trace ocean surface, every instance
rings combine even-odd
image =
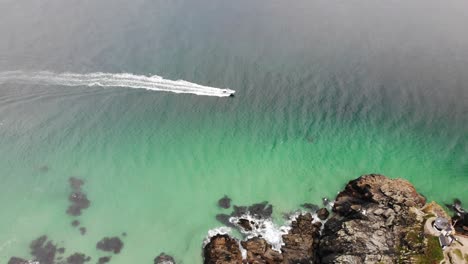
[[[296,210],[304,202],[320,204],[322,197],[333,197],[350,180],[368,172],[409,179],[428,199],[443,203],[458,197],[468,207],[468,46],[466,1],[337,1],[303,0],[291,1],[157,0],[49,1],[0,0],[0,263],[6,263],[13,256],[31,259],[29,243],[41,235],[66,248],[65,257],[77,251],[91,256],[94,264],[100,256],[111,256],[113,264],[150,263],[161,251],[173,255],[179,264],[201,263],[202,242],[209,230],[223,225],[215,219],[216,214],[231,212],[217,207],[217,200],[227,194],[237,206],[266,201],[272,204],[275,221],[280,223],[282,214]],[[236,97],[135,89],[142,83],[119,83],[119,73],[129,78],[180,80],[191,89],[196,85],[236,90]],[[68,181],[71,176],[85,180],[82,190],[91,202],[78,218],[67,214],[68,197],[72,191]],[[125,244],[118,255],[96,250],[96,244],[102,237],[119,236]],[[111,85],[81,79],[100,72],[112,80]],[[87,231],[84,235],[70,223],[77,219]],[[70,74],[78,78],[71,81],[62,79]],[[11,78],[12,70],[24,77]]]

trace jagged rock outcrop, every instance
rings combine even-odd
[[[398,260],[408,263],[412,262],[414,257],[424,253],[423,230],[424,214],[420,210],[425,204],[425,200],[408,181],[401,179],[390,179],[384,176],[372,174],[363,176],[348,183],[344,190],[337,197],[333,209],[334,214],[325,224],[318,252],[322,263],[392,263]]]
[[[250,218],[241,216],[251,208],[245,207],[234,207],[235,211],[230,215],[223,216],[223,220],[244,234],[248,234],[248,239],[239,242],[227,235],[218,235],[212,238],[204,250],[205,263],[246,263],[265,264],[357,263],[439,263],[444,257],[437,236],[424,234],[426,220],[434,216],[447,217],[442,208],[435,203],[426,205],[426,199],[405,179],[392,179],[376,174],[369,174],[349,182],[343,191],[338,194],[334,203],[324,199],[326,207],[333,205],[331,214],[327,209],[310,204],[302,204],[303,207],[315,213],[318,219],[314,219],[311,213],[303,213],[297,217],[283,233],[281,251],[277,251],[278,247],[272,247],[265,238],[261,236],[262,218],[258,212],[266,212],[266,216],[270,217],[271,210],[266,203],[254,205],[257,214],[247,213]],[[461,207],[461,202],[456,202],[454,207],[458,212],[458,217],[463,219],[465,211]],[[246,253],[243,261],[241,252]],[[326,220],[322,230],[322,223]]]
[[[226,235],[217,235],[212,237],[209,243],[205,246],[204,251],[204,264],[242,264],[242,256],[238,242],[234,239]]]
[[[289,264],[302,263],[315,263],[316,259],[316,253],[319,242],[321,223],[317,222],[313,223],[313,219],[310,213],[298,216],[296,220],[292,222],[290,231],[285,235],[283,235],[283,240],[284,244],[281,249],[284,260],[283,262],[276,262],[279,263]]]
[[[264,239],[260,237],[251,238],[240,242],[247,255],[246,259],[247,263],[255,263],[278,264],[315,263],[316,259],[316,252],[319,244],[320,230],[322,224],[319,222],[315,222],[311,214],[307,213],[298,216],[291,224],[290,230],[282,236],[284,244],[279,252],[273,249],[271,245]],[[210,242],[205,248],[205,263],[242,263],[242,258],[238,260],[240,249],[238,243],[232,238],[226,235],[219,235],[211,238]],[[230,262],[225,262],[228,258]]]

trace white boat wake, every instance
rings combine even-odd
[[[128,73],[102,73],[102,72],[82,74],[72,73],[57,73],[46,71],[33,72],[15,71],[7,71],[5,72],[0,72],[0,84],[9,82],[46,85],[79,86],[121,87],[178,93],[194,94],[198,95],[209,96],[224,97],[233,96],[235,92],[234,90],[218,88],[200,85],[182,80],[172,81],[174,80],[168,80],[156,75],[152,76],[136,75]]]

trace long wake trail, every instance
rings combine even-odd
[[[172,81],[174,80],[168,80],[156,75],[150,76],[140,75],[136,75],[128,73],[102,73],[102,72],[82,74],[74,73],[56,73],[48,71],[31,72],[17,71],[7,71],[5,72],[0,72],[0,84],[9,82],[16,83],[44,85],[79,86],[119,87],[124,87],[138,89],[143,89],[157,91],[161,91],[209,96],[226,97],[233,95],[235,92],[234,90],[211,87],[197,84],[182,80]]]

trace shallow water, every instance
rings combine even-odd
[[[336,1],[253,2],[249,1],[113,1],[65,3],[60,2],[5,1],[0,1],[0,34],[5,41],[0,41],[0,71],[43,71],[85,73],[102,72],[158,75],[171,80],[183,79],[202,85],[236,90],[236,98],[222,98],[120,88],[74,87],[7,82],[0,84],[0,192],[0,262],[5,264],[11,256],[29,257],[29,242],[44,234],[67,249],[66,256],[78,250],[94,257],[110,255],[96,250],[95,244],[104,236],[120,236],[124,244],[121,254],[113,255],[111,263],[149,263],[162,251],[171,254],[181,263],[201,263],[201,244],[209,229],[220,226],[214,215],[230,211],[217,208],[216,201],[226,194],[239,206],[268,200],[273,205],[275,218],[296,209],[304,202],[320,203],[322,196],[332,197],[350,180],[368,172],[409,179],[430,201],[447,202],[456,197],[468,205],[468,40],[464,31],[468,20],[463,13],[468,5],[462,1],[440,4],[436,1],[395,2],[379,3],[363,0],[359,4]],[[71,189],[67,179],[72,176],[85,179],[84,190],[92,205],[76,218],[66,214]],[[70,223],[77,218],[88,229],[84,237]]]

